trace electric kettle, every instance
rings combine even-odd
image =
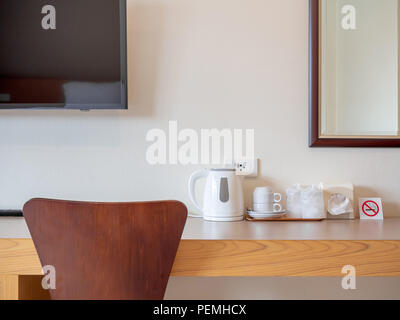
[[[242,177],[237,175],[235,169],[212,169],[210,170],[202,170],[194,172],[189,179],[189,196],[195,207],[201,211],[202,211],[204,220],[225,222],[230,221],[241,221],[244,217],[244,199],[242,185]],[[195,195],[195,188],[196,182],[201,178],[207,178],[204,193],[203,207],[200,206]]]

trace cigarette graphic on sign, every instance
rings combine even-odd
[[[360,219],[365,220],[369,219],[376,220],[383,220],[382,200],[378,198],[373,198],[375,199],[361,199],[359,200],[360,210]]]
[[[371,200],[372,201],[367,201],[363,203],[362,209],[363,213],[370,217],[374,217],[374,216],[378,215],[378,214],[380,210],[379,205],[375,202]]]

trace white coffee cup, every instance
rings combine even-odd
[[[282,207],[280,203],[282,199],[282,195],[279,193],[274,193],[271,187],[260,187],[256,188],[253,194],[253,210],[256,212],[260,212],[264,213],[269,212],[277,212],[282,211]]]

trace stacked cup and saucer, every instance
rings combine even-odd
[[[263,219],[280,218],[284,216],[286,211],[283,209],[281,203],[282,199],[282,195],[279,193],[274,193],[272,187],[259,187],[254,190],[253,196],[253,210],[248,210],[248,214],[251,218],[256,219]]]

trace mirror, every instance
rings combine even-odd
[[[389,147],[400,147],[399,68],[400,0],[310,0],[310,146]]]

